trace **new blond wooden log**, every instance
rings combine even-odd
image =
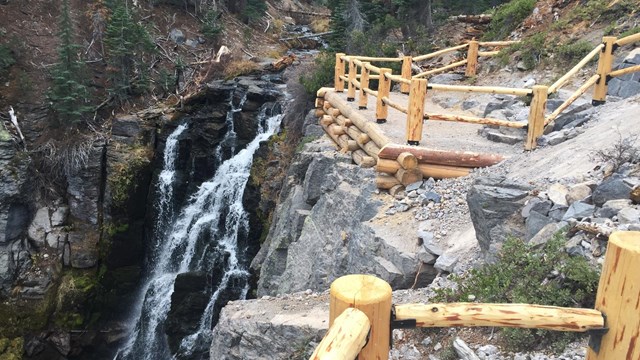
[[[403,106],[399,103],[393,101],[388,97],[384,97],[383,99],[382,97],[382,102],[389,107],[390,107],[399,111],[406,114],[408,113],[408,108]]]
[[[325,95],[327,91],[334,91],[334,89],[333,88],[325,87],[321,87],[316,93],[316,97],[319,98],[324,98]]]
[[[529,115],[527,137],[525,145],[525,150],[534,150],[537,146],[537,139],[543,134],[545,122],[545,114],[548,92],[549,91],[547,87],[537,85],[533,87],[533,97],[530,106],[530,111]]]
[[[334,118],[330,115],[325,115],[320,119],[320,123],[325,126],[328,126],[334,123]]]
[[[370,71],[365,67],[367,66],[361,66],[361,85],[359,93],[359,109],[366,109],[368,102],[368,93],[364,90],[369,87],[369,81]],[[368,63],[363,64],[366,65]]]
[[[327,111],[331,108],[331,104],[329,102],[325,101],[323,105],[323,110],[324,108],[325,112],[329,112]]]
[[[381,69],[382,68],[377,67],[373,65],[368,62],[364,65],[366,68],[372,72],[379,74]]]
[[[456,122],[461,122],[475,124],[493,125],[514,128],[523,128],[528,125],[525,123],[517,122],[505,120],[489,118],[479,118],[470,116],[458,115],[437,114],[433,113],[425,113],[424,118],[428,120],[434,120]]]
[[[518,96],[525,96],[531,94],[532,90],[528,89],[512,88],[504,87],[482,86],[473,86],[455,85],[435,84],[431,83],[429,86],[429,90],[447,91],[462,92],[479,93],[500,94],[504,94]]]
[[[476,167],[485,167],[494,165],[505,159],[501,155],[470,152],[452,151],[431,149],[422,147],[417,147],[394,144],[388,144],[380,149],[378,156],[382,159],[396,160],[399,155],[403,152],[410,152],[417,158],[419,163],[433,164],[475,168]]]
[[[482,46],[507,46],[515,44],[521,42],[519,41],[491,41],[487,42],[479,42],[479,45]]]
[[[378,97],[378,92],[368,88],[365,88],[364,91],[369,95],[371,95],[375,97]],[[373,78],[372,76],[371,78]]]
[[[348,63],[348,67],[349,71],[348,76],[348,83],[347,100],[352,102],[355,98],[356,88],[355,81],[356,83],[356,77],[357,69],[355,64],[352,58],[350,56]]]
[[[562,331],[577,332],[583,332],[593,329],[601,329],[604,325],[604,319],[601,312],[593,309],[573,308],[564,308],[551,306],[522,304],[445,303],[438,303],[434,304],[417,304],[395,305],[396,320],[416,319],[418,327],[454,327],[458,326],[473,327],[481,326],[500,327],[533,328]],[[611,357],[607,359],[623,359]]]
[[[358,355],[358,359],[387,359],[390,347],[390,333],[391,301],[392,291],[390,285],[382,280],[370,275],[346,275],[335,280],[332,284],[330,290],[330,326],[332,326],[338,315],[348,308],[355,308],[365,313],[369,319],[371,326],[370,336],[367,344]]]
[[[368,155],[372,157],[377,161],[378,161],[379,157],[378,155],[380,151],[380,148],[376,145],[374,141],[370,141],[361,145],[361,147]]]
[[[327,113],[334,117],[337,117],[341,115],[342,114],[340,109],[333,107],[328,109]]]
[[[323,109],[316,109],[315,112],[315,116],[320,118],[325,115],[326,115],[326,114]]]
[[[322,125],[321,123],[321,126],[325,132],[338,148],[340,148],[340,144],[338,136],[334,135],[329,129],[328,126]]]
[[[344,82],[341,77],[345,75],[345,63],[342,57],[346,54],[342,53],[337,53],[336,56],[334,83],[335,91],[340,92],[344,91]]]
[[[375,184],[376,182],[376,187],[379,189],[388,190],[394,187],[394,186],[401,185],[399,181],[395,178],[395,176],[384,173],[381,173],[376,175]]]
[[[600,75],[600,81],[596,85],[594,89],[593,101],[597,104],[606,101],[606,97],[608,89],[607,80],[606,82],[607,76],[611,71],[613,64],[614,57],[613,55],[614,45],[616,42],[616,37],[603,37],[603,44],[604,50],[601,54],[598,62],[598,66],[596,74]]]
[[[344,128],[351,127],[353,124],[350,119],[347,118],[342,115],[340,115],[334,118],[332,117],[335,122],[341,126],[346,127]]]
[[[469,44],[463,44],[454,47],[448,48],[431,53],[414,57],[413,58],[413,62],[417,62],[437,57],[444,54],[466,48]]]
[[[354,308],[349,308],[344,311],[334,320],[333,324],[324,337],[311,356],[309,360],[325,360],[354,359],[365,345],[370,327],[370,323],[366,314],[359,310]]]
[[[461,66],[465,65],[467,62],[466,58],[465,60],[459,61],[443,67],[427,71],[420,73],[414,76],[414,78],[420,78],[442,72]]]
[[[397,161],[403,169],[412,169],[417,168],[418,164],[418,160],[417,159],[412,153],[408,152],[403,152],[398,156]]]
[[[608,244],[597,293],[595,308],[607,316],[606,323],[609,330],[602,338],[599,352],[595,353],[592,349],[588,349],[587,360],[635,360],[640,359],[640,275],[640,232],[615,232],[609,237]]]
[[[390,80],[384,75],[388,74],[392,74],[392,70],[387,68],[381,68],[380,71],[380,76],[378,88],[378,94],[376,104],[376,120],[379,122],[385,122],[387,118],[388,114],[388,108],[386,104],[381,100],[389,95],[391,84]]]
[[[358,126],[350,126],[345,129],[346,132],[350,137],[358,142],[358,138],[363,134],[357,127]]]
[[[402,78],[408,81],[410,81],[412,76],[411,65],[412,67],[412,57],[410,56],[404,56],[403,58],[401,74]],[[405,94],[409,93],[410,89],[410,84],[404,83],[405,82],[401,83],[401,89],[400,91]]]
[[[340,95],[334,92],[330,92],[325,95],[325,100],[337,108],[346,117],[350,119],[352,123],[369,136],[378,147],[381,147],[389,143],[390,141],[382,132],[378,126],[365,118],[358,110],[354,109],[348,104],[341,99]]]
[[[359,145],[357,144],[355,140],[351,139],[348,135],[344,134],[338,136],[340,148],[344,151],[354,151],[359,149]]]
[[[626,37],[619,39],[615,42],[615,44],[621,47],[622,46],[633,43],[633,42],[640,41],[640,33],[635,33],[637,34],[630,35]]]
[[[405,169],[401,168],[396,172],[395,176],[402,185],[406,186],[422,180],[423,176],[422,172],[418,169]]]
[[[465,76],[475,76],[477,68],[478,63],[478,59],[479,43],[474,40],[468,42],[467,61],[465,73]]]
[[[554,121],[559,115],[582,95],[590,88],[600,79],[600,75],[594,75],[584,84],[551,114],[545,118],[545,126]]]
[[[478,56],[483,57],[490,57],[498,55],[501,52],[499,51],[479,51],[478,54]]]
[[[424,110],[427,91],[427,79],[412,79],[411,84],[407,117],[406,134],[406,142],[413,145],[418,145],[422,138],[423,122]]]
[[[322,108],[322,107],[324,103],[324,99],[322,98],[316,98],[315,101],[315,108]]]
[[[387,74],[386,76],[389,80],[397,82],[403,85],[410,85],[411,81],[410,79],[406,79],[399,75],[391,75]]]
[[[631,73],[640,71],[640,65],[636,65],[630,67],[612,71],[609,74],[610,77],[617,77],[625,75]]]
[[[590,61],[596,56],[600,53],[604,46],[605,45],[601,44],[597,46],[577,64],[563,76],[559,79],[552,85],[548,88],[549,94],[554,93],[567,83],[569,79],[573,76],[581,69]]]
[[[356,150],[352,152],[352,157],[355,163],[360,166],[364,168],[370,168],[375,166],[376,164],[376,160],[372,157],[367,154],[362,150]]]
[[[393,58],[377,57],[357,56],[349,56],[351,57],[359,60],[365,62],[401,62],[403,58]]]
[[[422,173],[424,178],[432,177],[436,179],[454,178],[466,176],[471,172],[471,168],[455,166],[423,163],[419,163],[418,168]],[[394,160],[382,159],[378,159],[376,166],[377,171],[392,175],[395,175],[397,171],[401,168],[400,164]]]
[[[337,136],[342,135],[345,133],[343,127],[337,124],[330,124],[328,127],[328,128],[331,133],[332,134]]]

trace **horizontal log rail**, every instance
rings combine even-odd
[[[589,79],[564,102],[554,111],[550,115],[545,118],[545,126],[552,122],[567,108],[595,84],[599,81],[600,75],[596,74]]]
[[[499,51],[479,51],[478,54],[478,56],[483,57],[490,57],[498,55],[501,52]]]
[[[508,46],[516,44],[520,42],[519,40],[515,40],[513,41],[497,41],[479,42],[480,47],[481,46]]]
[[[613,71],[609,73],[609,77],[617,77],[625,75],[631,73],[640,71],[640,65],[637,65],[617,70]]]
[[[372,95],[373,96],[378,97],[378,91],[373,90],[369,88],[364,88],[364,90],[362,90],[368,94],[368,95]]]
[[[434,120],[454,122],[458,122],[474,124],[491,125],[513,128],[523,128],[527,127],[528,123],[519,122],[490,118],[484,118],[461,115],[452,115],[429,113],[424,113],[424,120]]]
[[[346,55],[342,57],[342,61],[343,60],[348,62],[350,58],[362,61],[371,62],[375,61],[378,62],[402,62],[402,58],[380,57],[357,56],[351,55]]]
[[[590,61],[600,54],[605,45],[601,44],[597,46],[577,64],[563,76],[559,79],[552,85],[548,89],[548,95],[556,92],[563,86],[567,83],[569,79],[573,76],[580,70]]]
[[[540,305],[520,304],[494,304],[472,303],[443,303],[441,304],[417,304],[395,305],[395,312],[396,320],[402,320],[415,319],[417,327],[497,327],[532,328],[572,332],[585,332],[591,330],[604,328],[604,318],[601,312],[595,309],[573,308],[566,308]]]
[[[437,57],[444,54],[455,51],[467,48],[469,44],[463,44],[461,45],[460,45],[444,49],[431,53],[423,55],[413,57],[413,62],[417,62]]]
[[[411,84],[410,83],[412,82],[410,80],[402,78],[401,76],[397,75],[392,75],[387,73],[385,75],[387,79],[401,83]]]
[[[640,33],[636,33],[623,38],[619,39],[615,42],[616,45],[620,47],[639,41],[640,41]]]
[[[396,102],[395,102],[387,97],[383,97],[382,100],[385,104],[403,113],[407,114],[408,112],[408,108],[403,106],[400,104]]]
[[[423,78],[427,76],[435,74],[449,70],[467,64],[467,60],[465,59],[466,60],[459,61],[443,67],[426,71],[413,76],[415,78]]]
[[[503,87],[475,86],[454,85],[434,84],[432,83],[428,85],[428,89],[435,90],[445,91],[460,92],[475,92],[479,93],[500,94],[505,94],[519,96],[526,96],[532,93],[532,89],[523,89]]]
[[[342,312],[334,321],[328,332],[310,357],[311,360],[346,359],[355,359],[362,349],[366,344],[370,327],[370,323],[366,314],[359,310],[354,308],[349,308]]]

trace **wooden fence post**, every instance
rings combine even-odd
[[[587,360],[625,360],[640,359],[640,275],[640,232],[615,232],[609,237],[608,246],[598,288],[595,307],[606,316],[605,326],[609,329],[602,338],[597,351],[592,348],[588,350]]]
[[[537,144],[537,140],[543,133],[544,129],[545,115],[548,92],[548,87],[546,86],[537,85],[533,87],[533,95],[530,106],[530,110],[528,122],[528,128],[527,139],[525,145],[525,150],[532,150],[536,148]]]
[[[371,327],[369,341],[360,353],[358,359],[387,359],[390,348],[390,322],[391,312],[392,290],[388,283],[374,276],[357,274],[340,277],[333,282],[330,289],[330,327],[339,315],[348,308],[355,308],[365,313],[369,319]]]
[[[380,73],[378,85],[378,93],[376,107],[376,123],[385,123],[388,115],[388,107],[382,99],[385,97],[389,97],[391,84],[391,80],[386,77],[385,75],[387,72],[390,76],[392,74],[392,70],[388,68],[381,68]]]
[[[368,95],[365,89],[369,87],[369,82],[370,70],[366,68],[369,64],[368,62],[364,62],[362,65],[360,81],[359,102],[359,109],[362,110],[367,109],[368,99]]]
[[[407,80],[411,80],[412,76],[412,68],[411,70],[412,62],[412,57],[410,56],[404,56],[403,59],[402,65],[401,76],[402,78]],[[401,86],[401,93],[406,94],[410,93],[410,84],[402,83]]]
[[[608,74],[612,71],[614,45],[617,40],[618,39],[615,37],[608,36],[603,38],[603,42],[605,46],[600,54],[598,65],[597,74],[601,76],[596,84],[594,94],[592,101],[592,105],[595,106],[605,104],[608,87],[607,85],[608,81]]]
[[[356,79],[357,68],[353,58],[350,57],[349,60],[348,86],[347,99],[347,101],[353,101],[355,100],[355,96],[356,88],[354,82]]]
[[[479,44],[478,41],[472,40],[468,44],[467,64],[465,74],[465,76],[475,76],[476,74],[478,59]]]
[[[344,92],[344,82],[341,78],[345,73],[345,63],[342,57],[346,55],[343,53],[336,53],[335,73],[334,78],[334,83],[335,91],[340,92]]]
[[[408,145],[419,145],[422,135],[424,112],[425,102],[427,90],[427,79],[412,79],[411,84],[409,98],[407,120],[406,137]]]

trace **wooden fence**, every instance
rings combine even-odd
[[[341,53],[336,54],[334,89],[338,92],[343,92],[347,83],[347,101],[355,101],[357,94],[359,109],[367,109],[368,96],[376,96],[376,123],[385,123],[388,116],[388,109],[392,108],[407,115],[406,128],[406,140],[409,145],[419,145],[422,138],[423,120],[434,120],[482,124],[527,129],[526,150],[535,149],[537,140],[543,133],[545,126],[550,126],[558,116],[577,99],[591,88],[595,87],[592,104],[597,105],[602,104],[606,100],[607,84],[611,78],[640,70],[640,65],[612,72],[615,49],[640,40],[640,33],[623,38],[607,37],[567,73],[550,86],[537,85],[531,89],[502,87],[451,85],[433,84],[429,83],[426,77],[465,66],[465,76],[476,76],[479,57],[490,57],[499,54],[498,48],[513,44],[513,41],[491,42],[470,41],[467,43],[428,54],[414,57],[408,56],[393,58],[354,56]],[[529,116],[527,123],[496,119],[433,113],[424,108],[428,91],[443,91],[500,94],[531,97]],[[548,96],[556,92],[561,88],[585,66],[598,56],[598,71],[592,76],[561,105],[549,115],[545,115]],[[435,58],[444,54],[466,50],[466,59],[441,67],[412,75],[412,65],[416,62]],[[410,95],[406,106],[392,100],[390,96],[393,81],[400,84],[400,92]],[[401,74],[393,74],[392,69],[377,67],[371,62],[402,62]],[[370,80],[378,80],[377,90],[370,88]]]
[[[611,234],[597,293],[595,309],[569,308],[524,304],[492,304],[470,303],[392,305],[391,297],[392,291],[388,283],[371,275],[348,275],[333,281],[330,291],[330,329],[311,357],[310,360],[333,359],[388,359],[391,332],[394,328],[480,326],[530,328],[576,332],[587,332],[591,334],[587,360],[640,360],[640,275],[640,232],[618,232]]]

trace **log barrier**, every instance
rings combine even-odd
[[[429,327],[511,327],[573,332],[588,332],[591,336],[587,352],[587,360],[635,360],[640,358],[640,278],[637,274],[640,269],[640,232],[613,232],[610,237],[597,293],[595,309],[569,308],[532,304],[445,303],[429,304],[422,303],[391,305],[391,288],[386,282],[371,275],[348,275],[338,278],[332,283],[330,293],[330,330],[310,359],[351,359],[357,355],[357,359],[388,359],[390,347],[390,333],[394,328]],[[378,181],[385,181],[384,186],[390,189],[398,185],[394,177],[388,175]],[[369,330],[369,340],[358,354],[355,349],[362,348],[363,334]],[[326,357],[318,356],[334,348],[332,344],[336,344],[333,354]],[[368,329],[364,316],[369,320],[370,328]]]

